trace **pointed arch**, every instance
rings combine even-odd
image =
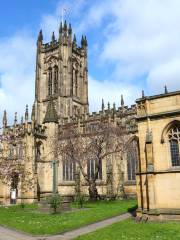
[[[171,128],[175,126],[180,127],[180,120],[176,120],[176,119],[172,121],[167,124],[164,128],[161,135],[161,143],[164,143],[165,141],[166,136],[168,132]]]
[[[138,171],[139,161],[139,138],[135,135],[128,140],[126,144],[127,162],[127,173],[128,181],[135,181],[136,179],[136,172]]]
[[[134,136],[131,136],[128,140],[126,144],[127,148],[129,145],[129,143],[130,145],[132,141],[136,141],[139,145],[139,137],[136,135],[132,135]]]
[[[164,128],[162,132],[161,138],[161,142],[162,144],[166,141],[167,144],[164,146],[167,146],[168,151],[170,154],[169,156],[171,160],[171,166],[174,167],[179,167],[180,165],[180,121],[176,119],[167,124]]]

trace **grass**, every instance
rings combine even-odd
[[[76,240],[92,240],[96,239],[101,240],[176,240],[180,239],[180,223],[176,222],[162,223],[135,223],[135,221],[131,219],[126,220],[112,225],[105,228],[86,235],[82,235],[81,237],[76,238]]]
[[[59,233],[73,229],[98,221],[126,212],[130,208],[136,205],[136,202],[133,200],[125,200],[121,201],[102,201],[94,203],[86,203],[85,206],[86,209],[77,211],[59,214],[52,214],[38,213],[36,205],[26,205],[23,210],[21,206],[1,207],[0,210],[0,225],[9,227],[29,233],[33,235],[47,235],[52,234]]]

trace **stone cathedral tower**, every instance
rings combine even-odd
[[[86,37],[82,36],[80,48],[77,44],[75,34],[72,40],[72,30],[71,25],[67,26],[66,20],[64,24],[60,24],[58,40],[57,40],[53,31],[51,42],[44,44],[42,31],[39,32],[37,43],[36,73],[35,92],[35,100],[34,104],[35,120],[37,124],[42,124],[47,110],[48,103],[53,100],[60,123],[62,119],[81,114],[85,114],[88,113],[88,77],[87,54],[87,42]]]

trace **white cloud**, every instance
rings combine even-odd
[[[32,105],[33,101],[34,94],[35,64],[34,59],[35,61],[35,44],[34,39],[29,36],[27,32],[20,32],[8,39],[2,39],[0,42],[0,118],[2,118],[2,113],[5,108],[8,113],[9,120],[12,124],[12,119],[15,112],[18,112],[20,118],[24,113],[26,103],[27,104]]]
[[[74,1],[70,0],[65,0],[67,1],[59,1],[56,8],[54,12],[49,14],[44,14],[42,17],[42,19],[40,25],[43,30],[43,33],[45,37],[45,41],[48,41],[53,31],[55,32],[56,36],[58,36],[59,32],[59,27],[60,23],[62,20],[62,14],[63,16],[63,22],[65,19],[68,20],[70,18],[74,20],[73,25],[78,25],[78,19],[80,18],[82,9],[86,4],[86,0],[76,0],[75,4]],[[74,26],[73,29],[74,30],[78,32],[78,29],[81,27]]]
[[[180,13],[179,15],[180,4],[180,0],[146,0],[148,1],[140,0],[118,0],[116,1],[107,0],[103,1],[94,1],[92,5],[88,9],[84,9],[81,15],[81,21],[78,22],[77,32],[97,30],[97,42],[92,46],[101,46],[102,51],[98,60],[106,67],[109,63],[114,66],[114,70],[108,80],[109,84],[105,84],[97,81],[97,86],[103,86],[108,88],[103,93],[109,95],[107,90],[113,88],[113,84],[115,79],[118,86],[126,88],[127,85],[133,89],[135,83],[137,88],[147,88],[148,94],[153,94],[163,90],[164,85],[167,85],[170,91],[176,90],[180,88],[180,76],[179,72],[180,66],[180,29],[178,25],[180,21]],[[97,54],[93,47],[89,49],[89,55]],[[117,94],[116,98],[118,97],[120,89],[113,94]],[[90,105],[92,99],[90,90]],[[132,94],[135,99],[136,94]],[[92,78],[89,82],[91,85]]]
[[[35,75],[35,67],[36,39],[30,36],[28,29],[25,31],[19,31],[10,37],[0,39],[0,121],[2,120],[2,115],[4,110],[7,109],[9,123],[12,124],[15,111],[18,112],[18,121],[23,114],[24,116],[25,106],[27,103],[29,106],[29,113],[31,113],[31,107],[33,103],[34,97]],[[45,41],[48,41],[52,31],[56,31],[58,34],[59,25],[61,18],[61,8],[67,8],[66,18],[68,16],[70,7],[73,6],[73,2],[65,1],[62,3],[61,1],[57,6],[57,8],[53,14],[47,14],[42,16],[41,20],[40,27],[42,27],[45,38]],[[83,5],[85,1],[83,0],[78,0],[73,8],[73,15],[76,16]],[[0,126],[2,125],[0,122]]]
[[[160,89],[162,89],[163,86],[167,85],[168,87],[168,89],[179,90],[180,84],[180,58],[167,62],[163,63],[152,69],[148,77],[147,82],[151,89],[149,90],[156,92],[154,93],[159,93]]]
[[[88,32],[91,38],[92,31],[96,40],[93,40],[89,46],[89,56],[96,56],[96,62],[93,66],[99,65],[103,68],[112,68],[111,75],[104,77],[104,81],[98,81],[97,76],[91,73],[92,69],[89,69],[91,77],[89,77],[89,94],[90,110],[94,111],[99,109],[101,105],[101,99],[104,98],[106,102],[112,102],[120,103],[120,95],[124,93],[125,102],[133,104],[135,99],[140,93],[140,89],[146,86],[150,94],[158,93],[166,84],[169,90],[175,90],[180,89],[180,27],[179,29],[180,16],[179,12],[180,6],[180,0],[125,0],[115,0],[93,1],[79,0],[75,1],[69,0],[59,2],[54,12],[42,16],[40,24],[43,30],[45,41],[49,40],[52,31],[56,31],[56,37],[58,33],[59,23],[61,20],[61,10],[64,6],[67,10],[66,18],[71,20],[74,30],[78,36]],[[17,111],[23,114],[25,103],[32,104],[34,96],[35,66],[35,46],[36,40],[24,32],[20,32],[8,39],[0,39],[0,111],[7,109],[10,116]]]
[[[180,19],[179,8],[180,10],[180,1],[176,0],[173,1],[169,0],[146,0],[148,1],[140,0],[113,1],[107,0],[106,4],[108,4],[109,8],[104,7],[104,15],[113,15],[113,21],[109,22],[104,31],[106,38],[104,41],[103,51],[100,59],[106,64],[113,61],[116,66],[115,76],[119,77],[119,81],[133,81],[144,75],[148,75],[144,81],[149,89],[151,94],[158,91],[160,86],[161,89],[165,84],[169,86],[170,90],[175,90],[180,88],[179,72],[180,64],[180,29],[178,26]],[[97,10],[95,6],[94,11]]]
[[[90,112],[92,111],[96,111],[101,109],[101,103],[103,98],[107,109],[107,107],[108,102],[110,102],[112,108],[112,104],[115,103],[117,108],[118,107],[120,106],[121,98],[121,94],[123,94],[124,98],[125,105],[129,105],[133,104],[135,99],[140,96],[141,91],[139,87],[135,85],[129,85],[125,83],[108,81],[106,80],[101,82],[91,77],[89,77],[89,94]]]

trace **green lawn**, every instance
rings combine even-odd
[[[32,205],[26,206],[24,210],[20,206],[2,207],[0,209],[0,225],[3,225],[35,235],[42,235],[58,233],[77,228],[81,226],[113,216],[126,212],[128,208],[134,207],[137,203],[133,200],[125,200],[121,201],[112,201],[108,202],[106,201],[102,201],[95,203],[86,203],[85,210],[80,210],[72,212],[54,215],[55,214],[46,214],[37,212],[37,205]]]
[[[76,238],[76,240],[92,240],[96,239],[101,240],[179,240],[180,238],[180,223],[176,222],[162,223],[135,223],[135,221],[130,219],[117,223],[105,228],[89,234]]]

